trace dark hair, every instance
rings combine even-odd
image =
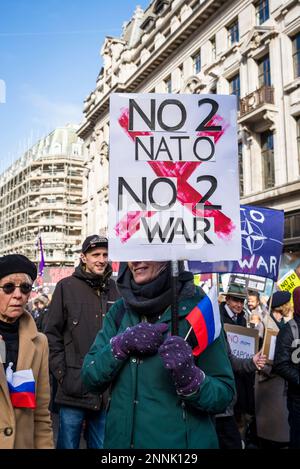
[[[260,295],[258,291],[250,290],[252,291],[248,291],[248,297],[251,296],[255,296],[259,301],[260,299]]]

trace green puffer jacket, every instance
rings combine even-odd
[[[82,379],[89,390],[102,393],[112,383],[112,395],[106,421],[104,448],[141,448],[145,449],[156,448],[182,449],[199,448],[218,448],[218,441],[211,415],[223,412],[233,399],[235,391],[234,379],[223,335],[212,344],[196,359],[196,363],[207,375],[198,392],[186,397],[178,396],[173,383],[171,373],[164,368],[161,358],[158,354],[140,359],[134,356],[122,361],[114,358],[111,350],[110,339],[127,328],[137,324],[140,320],[140,316],[127,308],[122,318],[123,300],[118,300],[106,315],[102,329],[98,334],[89,352],[85,358],[82,370]],[[179,335],[185,338],[190,326],[184,318],[201,299],[202,295],[196,295],[179,303]],[[171,324],[171,310],[169,307],[158,321]],[[117,325],[120,317],[122,317],[119,328]]]

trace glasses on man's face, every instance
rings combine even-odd
[[[0,287],[4,292],[6,294],[12,294],[15,290],[16,288],[20,288],[21,293],[23,294],[27,294],[31,292],[32,290],[32,285],[28,283],[22,283],[19,285],[17,285],[11,282],[10,282],[0,286]]]

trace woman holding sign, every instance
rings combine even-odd
[[[1,353],[0,372],[0,449],[53,449],[52,429],[48,407],[50,398],[48,368],[48,346],[46,337],[38,332],[34,321],[30,314],[25,310],[37,272],[35,265],[23,255],[14,254],[0,257],[0,349]]]
[[[218,440],[211,415],[224,411],[234,397],[234,380],[222,332],[198,357],[185,339],[189,334],[191,327],[186,317],[206,299],[209,306],[209,299],[193,282],[193,275],[189,272],[180,271],[178,279],[179,313],[179,336],[170,336],[171,310],[171,282],[170,263],[141,261],[128,263],[119,276],[117,286],[123,298],[116,302],[105,317],[103,328],[98,334],[84,362],[82,372],[83,381],[90,391],[102,392],[111,385],[112,395],[106,423],[104,448],[218,448]],[[204,332],[205,322],[201,327]]]

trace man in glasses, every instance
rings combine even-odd
[[[37,270],[34,264],[26,256],[16,254],[0,257],[0,449],[53,449],[53,439],[50,416],[48,408],[50,398],[48,360],[48,346],[46,337],[38,332],[33,318],[30,313],[25,310],[32,289],[32,285],[37,275]]]
[[[93,235],[86,238],[83,243],[80,263],[71,276],[61,280],[56,286],[49,309],[46,327],[50,350],[50,368],[58,383],[56,402],[59,406],[59,426],[57,448],[64,449],[75,449],[79,448],[81,432],[85,426],[85,435],[88,448],[101,448],[103,444],[105,417],[106,396],[87,392],[81,380],[80,373],[83,360],[102,325],[103,319],[109,308],[119,296],[116,289],[115,282],[111,279],[112,269],[108,262],[108,239],[97,235]]]

